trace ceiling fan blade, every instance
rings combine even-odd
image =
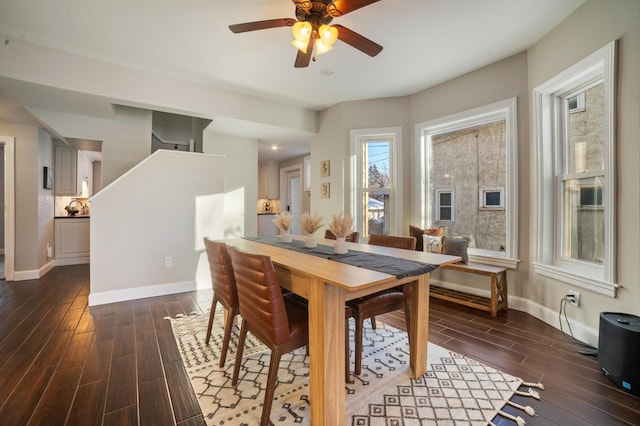
[[[346,14],[358,9],[379,1],[381,0],[335,0],[327,5],[326,10],[332,17],[338,17]]]
[[[333,25],[338,31],[338,39],[346,43],[368,55],[373,57],[380,53],[383,49],[382,46],[359,34],[341,25]]]
[[[297,68],[309,67],[308,66],[313,53],[313,47],[314,39],[310,37],[307,48],[307,53],[303,53],[302,51],[298,50],[294,66]]]
[[[236,24],[229,25],[229,29],[234,33],[241,33],[251,31],[273,28],[289,26],[293,26],[297,20],[290,18],[281,18],[277,19],[266,20]]]

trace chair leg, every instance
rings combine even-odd
[[[376,329],[377,328],[376,319],[375,321],[375,316],[372,316],[370,319],[371,324],[372,328],[372,329]]]
[[[237,352],[236,353],[236,361],[232,378],[232,386],[236,386],[238,379],[239,372],[242,361],[243,352],[244,348],[247,330],[244,318],[242,322],[239,336]]]
[[[217,302],[217,297],[214,295],[212,302],[210,311],[210,315],[208,325],[205,341],[206,344],[208,344],[210,340],[215,313],[216,306]]]
[[[279,348],[275,348],[271,353],[270,362],[265,395],[261,420],[261,426],[268,426],[273,399],[277,382],[277,377],[281,356]]]
[[[362,354],[363,328],[364,319],[357,314],[354,316],[356,325],[355,334],[355,344],[354,357],[355,361],[354,374],[359,375],[361,374]]]
[[[231,336],[231,332],[237,315],[238,315],[238,309],[234,308],[229,312],[225,326],[225,330],[224,334],[223,343],[220,356],[219,367],[224,367],[225,362]]]

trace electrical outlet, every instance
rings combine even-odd
[[[568,293],[568,297],[569,303],[577,307],[581,306],[580,305],[581,294],[579,292],[573,291],[569,291]]]
[[[170,268],[173,266],[173,261],[172,257],[165,257],[165,267]]]

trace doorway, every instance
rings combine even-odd
[[[281,211],[288,211],[293,217],[293,221],[291,229],[291,233],[295,235],[301,233],[300,224],[300,220],[302,212],[302,192],[301,169],[301,165],[298,165],[280,169],[281,177],[280,175],[281,196],[280,201]]]
[[[2,149],[2,159],[3,172],[0,177],[4,191],[3,208],[4,217],[3,224],[4,233],[3,244],[4,253],[3,258],[4,273],[2,279],[9,281],[14,281],[14,269],[15,255],[14,251],[15,245],[15,138],[6,136],[0,136],[0,146]]]

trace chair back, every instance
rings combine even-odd
[[[214,242],[205,236],[204,242],[209,264],[213,291],[225,308],[230,309],[234,307],[238,307],[238,299],[236,286],[236,282],[230,256],[226,244],[222,242]]]
[[[415,250],[416,245],[417,241],[415,237],[393,236],[378,234],[370,234],[369,237],[368,243],[372,245],[386,246],[388,247],[406,249],[411,250]]]
[[[268,256],[246,253],[234,247],[229,247],[230,254],[236,281],[238,295],[240,314],[250,326],[249,330],[265,343],[269,342],[275,345],[279,345],[287,341],[290,335],[287,312],[278,279],[271,260]]]
[[[353,231],[353,232],[346,237],[345,236],[345,241],[348,242],[353,242],[357,243],[359,239],[359,232],[355,231]],[[325,232],[325,239],[329,239],[336,240],[336,238],[334,234],[328,229]]]

